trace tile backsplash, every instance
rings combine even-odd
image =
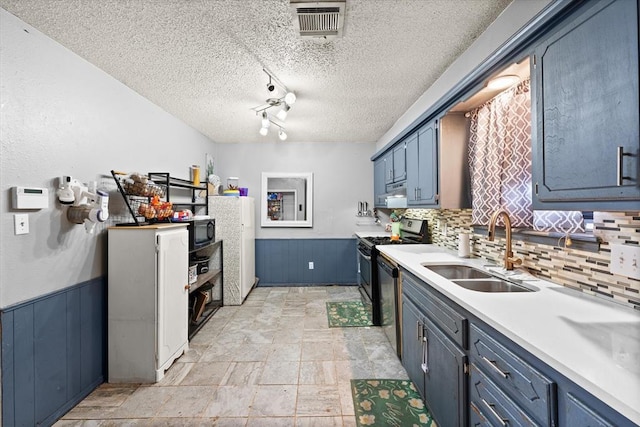
[[[564,239],[560,239],[556,244],[544,244],[521,241],[515,235],[513,241],[513,251],[515,256],[524,260],[522,266],[538,277],[593,295],[609,299],[636,309],[640,310],[640,280],[611,273],[609,266],[611,259],[610,244],[640,245],[640,212],[594,212],[594,227],[593,234],[600,239],[600,247],[597,253],[572,249],[564,246]],[[471,209],[452,209],[448,210],[422,209],[406,209],[405,216],[412,218],[427,219],[432,243],[454,250],[458,248],[458,233],[463,232],[473,233],[471,225]],[[471,234],[472,256],[484,258],[493,263],[501,264],[503,259],[505,239],[497,237],[492,243],[483,235]]]

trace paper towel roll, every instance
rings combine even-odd
[[[458,256],[461,257],[469,257],[470,255],[470,233],[459,233],[458,248]]]

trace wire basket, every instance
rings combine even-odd
[[[163,185],[156,184],[151,181],[148,181],[145,183],[127,178],[123,180],[123,188],[125,192],[129,195],[146,197],[150,197],[157,196],[161,198],[165,197],[166,193],[166,189]]]
[[[157,204],[152,204],[146,199],[135,199],[131,198],[129,201],[132,211],[136,213],[139,217],[143,217],[147,220],[158,220],[160,221],[170,219],[173,214],[173,204],[170,202],[161,202]]]

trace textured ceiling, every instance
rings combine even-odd
[[[323,42],[300,39],[295,32],[288,0],[0,0],[0,6],[49,36],[217,142],[224,143],[277,140],[277,132],[272,131],[265,137],[259,135],[260,120],[251,108],[263,104],[270,95],[266,88],[268,78],[263,67],[296,94],[298,99],[284,123],[291,142],[373,142],[378,140],[502,11],[512,0],[347,0],[343,38]]]

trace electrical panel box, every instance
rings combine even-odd
[[[48,207],[49,201],[49,192],[47,188],[24,187],[12,187],[12,195],[13,209],[43,209]]]

